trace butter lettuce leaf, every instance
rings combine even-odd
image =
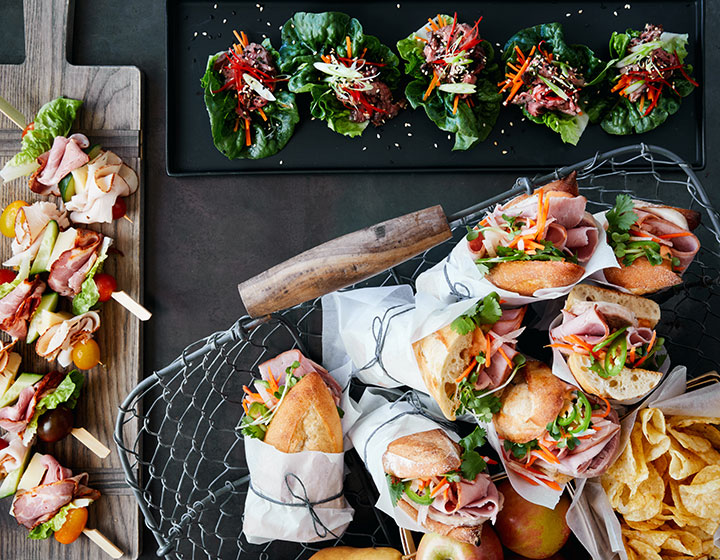
[[[28,538],[38,540],[47,539],[64,525],[67,519],[68,514],[72,509],[76,509],[86,507],[94,501],[86,498],[81,498],[75,500],[64,506],[48,521],[37,526],[28,533]]]
[[[108,249],[112,241],[110,237],[105,237],[98,257],[95,263],[86,276],[81,286],[81,291],[72,299],[72,310],[74,315],[80,315],[89,311],[98,303],[100,295],[97,286],[94,281],[94,276],[102,270],[102,266],[108,255]]]
[[[274,91],[275,100],[262,108],[267,118],[265,122],[255,110],[250,121],[252,142],[250,146],[246,146],[245,123],[241,120],[236,131],[237,112],[237,96],[233,90],[219,91],[225,82],[219,71],[214,70],[215,61],[224,53],[219,52],[209,57],[205,73],[201,81],[204,92],[204,99],[210,121],[213,141],[217,149],[229,159],[260,159],[274,155],[284,148],[292,136],[296,125],[299,121],[299,115],[294,93],[286,91]],[[263,44],[277,64],[277,52],[272,47],[268,39]]]
[[[39,419],[46,411],[54,409],[63,404],[70,408],[75,408],[81,390],[84,383],[84,375],[76,369],[69,372],[55,390],[41,398],[37,404],[34,415],[28,424],[23,434],[23,441],[30,441],[36,432]]]

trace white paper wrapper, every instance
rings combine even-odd
[[[552,351],[553,356],[552,373],[557,377],[568,383],[572,384],[579,388],[580,386],[574,377],[568,365],[565,357],[558,348],[553,348]],[[658,389],[659,385],[647,395],[625,401],[621,403],[613,399],[610,399],[611,404],[615,405],[626,406],[636,404]],[[664,353],[666,357],[662,365],[659,370],[664,375],[670,370],[670,360],[663,348],[658,354]],[[562,323],[562,315],[558,315],[549,325],[548,332]]]
[[[314,503],[342,493],[344,474],[344,453],[325,453],[310,451],[289,454],[280,451],[258,439],[244,437],[246,459],[251,479],[246,498],[242,531],[250,544],[262,544],[281,537],[284,541],[301,542],[313,542],[335,538],[332,533],[338,536],[343,533],[352,519],[354,511],[341,496],[331,501],[312,506],[318,520],[312,516],[304,500]],[[344,450],[352,448],[347,434],[360,415],[360,410],[348,395],[349,383],[352,365],[348,362],[330,373],[344,388],[340,405],[345,413],[341,421],[345,439]]]
[[[566,518],[570,527],[582,544],[588,549],[594,560],[620,559],[627,560],[627,555],[622,544],[620,523],[598,478],[579,484]],[[659,408],[667,415],[679,415],[709,417],[717,416],[720,409],[720,383],[698,391],[686,392],[686,367],[676,366],[649,399],[622,420],[622,434],[619,452],[620,454],[627,443],[638,412],[645,407]],[[715,546],[720,546],[720,528],[714,535]]]
[[[466,241],[462,239],[453,249],[448,257],[418,277],[416,283],[417,291],[429,294],[447,304],[463,298],[483,297],[495,291],[510,305],[523,305],[537,301],[558,298],[568,294],[573,285],[560,288],[551,288],[538,290],[531,296],[522,296],[515,292],[500,289],[479,273]],[[594,215],[599,229],[599,243],[592,257],[585,266],[585,272],[579,282],[606,268],[619,266],[612,249],[606,242],[605,230],[598,221],[599,214]]]
[[[379,396],[366,391],[359,403],[363,415],[350,432],[350,437],[356,450],[365,464],[380,495],[376,505],[380,510],[394,518],[399,527],[419,532],[428,531],[417,523],[399,508],[393,507],[382,464],[382,456],[390,443],[400,437],[437,428],[443,429],[452,440],[459,441],[457,434],[444,428],[434,421],[419,414],[413,414],[415,408],[409,403],[402,401],[391,403]]]

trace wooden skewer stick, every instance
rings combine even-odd
[[[74,437],[100,458],[104,459],[112,452],[103,443],[98,440],[89,432],[84,428],[75,428],[70,432]]]
[[[132,224],[134,223],[133,220],[128,217],[126,213],[124,216],[123,214],[123,219],[125,219]]]
[[[24,130],[26,126],[26,120],[23,114],[10,104],[7,100],[0,96],[0,112],[9,118],[16,126],[22,130]]]
[[[147,321],[152,317],[152,313],[134,300],[124,291],[118,291],[112,293],[112,298],[142,321]]]
[[[84,528],[83,532],[92,542],[98,546],[113,559],[120,559],[125,553],[120,549],[99,531],[95,529]]]

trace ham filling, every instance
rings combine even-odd
[[[74,170],[79,168],[88,163],[90,157],[82,150],[89,147],[89,140],[83,134],[74,134],[68,138],[60,136],[56,137],[50,150],[39,157],[38,162],[41,166],[31,178],[29,185],[32,191],[42,195],[51,195],[60,196],[58,185],[63,178]]]
[[[23,339],[27,336],[28,322],[39,304],[46,285],[38,276],[31,281],[26,279],[0,300],[0,329],[16,339]]]
[[[81,291],[83,282],[87,274],[95,263],[98,257],[98,252],[101,246],[104,236],[100,233],[84,229],[78,229],[73,248],[62,253],[51,265],[48,279],[48,283],[51,289],[63,296],[73,297]]]
[[[690,265],[700,248],[700,243],[697,237],[685,228],[666,219],[663,213],[663,208],[654,208],[650,206],[641,208],[636,207],[634,211],[638,216],[638,220],[630,229],[631,240],[646,241],[650,239],[668,248],[672,257],[678,258],[679,264],[674,270],[682,272]]]
[[[33,417],[37,404],[42,398],[56,389],[65,377],[64,373],[54,371],[47,374],[34,385],[27,387],[20,392],[17,402],[13,405],[0,409],[0,427],[11,433],[22,434]]]

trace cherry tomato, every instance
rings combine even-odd
[[[18,274],[14,270],[8,269],[0,269],[0,285],[5,283],[12,282]]]
[[[73,428],[74,419],[74,415],[71,409],[63,405],[61,405],[56,408],[46,412],[38,419],[37,435],[40,440],[49,443],[55,442],[67,436]]]
[[[99,364],[100,360],[100,350],[97,343],[94,339],[90,338],[75,345],[72,351],[72,357],[73,361],[78,368],[84,370],[89,370]]]
[[[105,302],[111,299],[112,295],[117,289],[117,284],[115,278],[109,274],[103,273],[99,273],[93,277],[99,293],[99,301]]]
[[[57,541],[63,544],[69,544],[75,541],[81,534],[86,525],[88,518],[88,512],[86,507],[71,509],[68,513],[65,522],[59,530],[55,531],[54,536]]]
[[[482,251],[484,238],[482,234],[478,232],[478,234],[476,238],[468,242],[468,248],[473,252],[478,252]]]
[[[6,206],[0,217],[0,232],[7,237],[14,238],[15,236],[15,223],[18,209],[29,204],[26,202],[21,200],[17,200]]]
[[[119,219],[126,215],[127,210],[127,206],[124,198],[118,197],[115,203],[112,207],[112,216],[113,220]]]
[[[26,126],[22,132],[21,137],[21,138],[25,138],[24,137],[29,131],[34,130],[35,123],[33,121]]]
[[[1,438],[0,439],[0,450],[1,450],[9,446],[9,443],[5,440]]]

